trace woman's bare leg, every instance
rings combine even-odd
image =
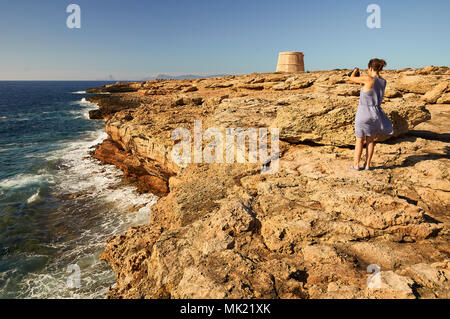
[[[363,167],[364,168],[365,168],[367,163],[368,157],[368,139],[366,136],[364,139],[365,144],[364,145],[365,151],[366,149],[366,154],[365,161]]]
[[[365,167],[366,169],[370,169],[371,165],[371,161],[374,153],[375,141],[375,135],[374,135],[370,137],[367,137],[366,144],[367,142],[366,149],[366,163]]]
[[[354,155],[353,168],[355,169],[359,169],[359,164],[361,156],[363,150],[363,146],[364,138],[356,138],[356,141]]]

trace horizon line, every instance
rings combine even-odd
[[[176,81],[176,77],[190,76],[194,76],[199,78],[218,77],[236,75],[259,74],[263,74],[280,73],[275,71],[270,72],[257,72],[235,73],[183,73],[177,72],[163,73],[154,73],[147,76],[147,78],[154,78],[152,79],[146,79],[146,76],[139,79],[0,79],[0,82],[6,82],[10,81],[19,82],[35,81],[44,82],[61,82],[65,81],[80,82],[141,82],[150,81],[158,79],[158,76],[166,76],[168,77],[173,76]],[[430,66],[442,68],[450,68],[449,66],[441,65],[443,66],[434,65],[430,64],[425,66],[419,67],[390,68],[383,69],[383,71],[405,70],[410,69],[421,69]],[[304,71],[304,73],[314,72],[342,70],[351,70],[354,68],[336,68],[332,69],[310,70]],[[367,68],[358,68],[361,70],[367,70]],[[172,78],[166,78],[167,80]]]

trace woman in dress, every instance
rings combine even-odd
[[[350,77],[351,82],[362,84],[360,99],[355,119],[355,129],[356,141],[353,165],[349,169],[358,171],[362,169],[371,170],[371,161],[374,153],[375,139],[377,134],[393,135],[393,127],[391,122],[381,107],[386,86],[386,80],[381,77],[380,73],[386,64],[385,60],[379,59],[371,59],[368,65],[368,75],[358,77],[359,71],[357,68],[353,71]],[[364,141],[366,144],[366,160],[363,167],[360,167],[360,159],[362,154]]]

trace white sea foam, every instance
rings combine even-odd
[[[93,104],[85,99],[87,98],[82,98],[78,103],[83,105],[84,104]]]
[[[102,92],[90,93],[86,93],[86,91],[77,91],[75,92],[70,92],[73,94],[110,94],[110,92]]]
[[[23,118],[19,118],[13,119],[16,121],[28,121],[32,119],[29,117],[21,117]]]
[[[124,232],[131,226],[147,223],[151,208],[158,198],[151,194],[138,194],[136,187],[120,185],[124,173],[112,165],[104,165],[89,155],[89,151],[108,137],[103,128],[89,133],[84,138],[66,144],[62,149],[45,154],[45,158],[49,161],[55,160],[59,163],[57,171],[48,172],[46,168],[38,171],[39,175],[24,174],[0,181],[0,193],[9,188],[19,188],[34,184],[48,183],[52,185],[49,191],[57,197],[63,194],[82,194],[69,200],[67,209],[61,212],[60,222],[64,224],[68,208],[74,214],[79,214],[90,227],[76,231],[76,236],[71,236],[65,241],[58,241],[45,244],[50,248],[60,252],[57,258],[46,264],[44,269],[24,275],[20,280],[17,296],[23,298],[104,298],[109,286],[114,284],[114,274],[107,264],[99,260],[98,256],[103,251],[107,237],[118,235]],[[67,289],[67,265],[77,263],[81,269],[81,289]],[[74,103],[81,106],[80,114],[87,114],[89,110],[98,108],[97,104],[89,102],[84,98]],[[35,204],[42,200],[43,195],[38,191],[26,199],[27,204]]]
[[[107,136],[103,129],[91,133],[84,139],[70,143],[62,150],[53,152],[47,156],[49,160],[60,159],[65,167],[55,175],[56,191],[60,193],[84,193],[80,199],[84,205],[94,205],[106,207],[101,214],[105,214],[96,223],[87,229],[82,229],[78,236],[68,241],[47,244],[52,248],[63,252],[55,264],[40,272],[27,274],[21,281],[20,286],[19,297],[30,298],[104,298],[110,285],[114,284],[114,274],[107,264],[100,261],[98,257],[103,250],[107,238],[125,232],[130,226],[143,224],[147,223],[151,208],[158,198],[151,194],[138,194],[136,188],[131,186],[120,186],[123,173],[113,165],[103,165],[95,159],[88,155],[90,149],[104,140]],[[67,289],[67,265],[75,263],[81,267],[81,289]],[[34,197],[39,195],[34,194],[30,199]],[[83,215],[82,218],[90,218]]]
[[[38,202],[41,200],[40,194],[40,190],[38,189],[34,194],[27,199],[27,204],[30,204]]]
[[[108,286],[101,284],[106,282],[112,285],[114,281],[114,276],[104,263],[97,260],[95,264],[81,268],[80,277],[80,289],[69,289],[67,283],[67,279],[70,274],[66,272],[67,267],[51,273],[42,273],[40,274],[32,273],[22,280],[21,287],[18,298],[43,299],[104,299],[108,290]],[[101,270],[96,269],[102,266]]]
[[[20,174],[13,177],[1,180],[0,183],[0,188],[11,189],[16,189],[25,187],[34,184],[40,184],[44,182],[50,180],[51,176],[47,174],[40,175],[26,174]]]
[[[61,172],[62,176],[58,180],[58,186],[63,192],[73,193],[85,190],[90,190],[90,196],[96,197],[100,196],[109,203],[112,203],[121,210],[126,210],[134,206],[138,206],[153,202],[157,197],[151,194],[138,194],[135,187],[127,186],[116,187],[123,177],[122,171],[112,165],[103,165],[97,160],[93,158],[89,155],[89,151],[94,146],[99,144],[107,138],[107,133],[102,129],[91,133],[83,140],[73,142],[68,144],[64,150],[55,152],[48,158],[52,160],[52,157],[61,159],[67,169]]]
[[[82,107],[81,109],[74,111],[69,112],[76,115],[78,115],[78,118],[82,118],[89,119],[89,111],[94,110],[99,108],[98,104],[91,102],[86,100],[86,98],[82,98],[81,100],[74,102],[73,103],[73,104],[78,105]]]

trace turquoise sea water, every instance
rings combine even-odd
[[[114,276],[109,266],[98,259],[107,237],[121,233],[131,225],[146,223],[151,204],[157,199],[152,195],[138,195],[133,187],[120,185],[121,172],[113,166],[103,165],[88,155],[91,148],[106,138],[103,121],[88,119],[88,110],[97,108],[94,104],[87,102],[84,90],[106,84],[105,82],[0,82],[0,298],[104,298],[108,287],[114,284]],[[72,265],[79,267],[80,288],[71,288],[67,283],[68,278],[76,274]]]

